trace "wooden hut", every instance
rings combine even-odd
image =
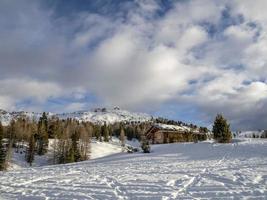
[[[194,130],[186,126],[171,125],[161,124],[153,124],[150,128],[146,133],[146,138],[153,144],[173,143],[176,142],[195,142],[199,140],[205,140],[206,138],[206,134],[204,133],[200,133],[198,129],[194,129]]]

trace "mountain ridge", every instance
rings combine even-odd
[[[62,113],[58,113],[46,112],[49,118],[50,117],[57,117],[60,119],[66,119],[70,118],[75,120],[88,122],[104,124],[104,123],[111,124],[118,122],[142,122],[151,121],[153,118],[153,116],[145,113],[137,112],[131,112],[126,110],[122,110],[117,107],[112,108],[114,109],[100,108],[98,108],[87,111],[78,111]],[[31,119],[38,120],[42,115],[42,113],[38,112],[17,111],[9,112],[2,109],[0,109],[0,121],[1,121],[3,125],[8,125],[13,119],[17,119],[23,117],[27,117]]]

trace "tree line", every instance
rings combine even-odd
[[[125,148],[125,140],[131,140],[134,138],[140,141],[145,138],[144,135],[145,131],[150,124],[151,123],[129,123],[123,122],[111,124],[94,124],[90,122],[83,122],[73,119],[61,119],[54,117],[48,118],[46,113],[43,114],[38,121],[33,120],[26,117],[22,117],[11,121],[9,125],[4,127],[0,124],[0,170],[7,168],[7,164],[11,159],[13,150],[17,153],[25,154],[25,159],[31,166],[36,155],[40,156],[46,154],[49,148],[53,155],[52,164],[59,164],[83,161],[90,158],[91,146],[92,137],[101,142],[109,142],[115,136],[120,139],[122,148]]]
[[[60,164],[83,161],[90,158],[91,146],[92,137],[101,142],[109,142],[112,138],[114,136],[120,139],[122,149],[125,148],[125,141],[128,140],[136,139],[140,142],[143,152],[148,153],[150,152],[150,146],[145,134],[153,122],[132,123],[130,122],[120,122],[112,124],[94,124],[90,122],[83,122],[73,119],[61,119],[54,117],[48,118],[45,111],[38,121],[24,117],[12,120],[8,126],[3,127],[0,121],[0,170],[3,170],[7,168],[7,163],[11,160],[13,149],[18,153],[25,154],[25,159],[31,166],[36,155],[40,156],[46,154],[48,151],[52,152],[53,157],[52,164]],[[231,142],[232,136],[228,122],[222,115],[217,115],[216,119],[215,119],[212,132],[215,140],[225,143]],[[199,130],[205,134],[208,130],[206,127],[200,127]],[[165,120],[161,119],[155,122],[166,122]],[[177,122],[170,121],[167,123],[172,124]],[[207,138],[198,138],[199,141]],[[180,125],[184,125],[178,122],[176,123]],[[183,135],[185,138],[187,135]]]

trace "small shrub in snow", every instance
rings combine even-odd
[[[150,153],[150,146],[148,141],[143,141],[141,147],[144,153]]]
[[[138,148],[135,148],[131,146],[127,146],[126,149],[127,149],[127,153],[131,153],[138,152]]]

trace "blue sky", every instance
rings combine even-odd
[[[217,113],[223,113],[231,123],[233,130],[267,128],[267,33],[267,2],[263,0],[224,0],[220,1],[210,0],[167,1],[159,0],[140,0],[130,1],[98,0],[94,1],[80,0],[50,0],[46,1],[24,0],[2,0],[0,4],[0,35],[2,39],[0,45],[0,108],[8,110],[67,112],[78,110],[86,110],[100,106],[112,107],[116,106],[133,111],[146,112],[159,116],[210,126]]]

